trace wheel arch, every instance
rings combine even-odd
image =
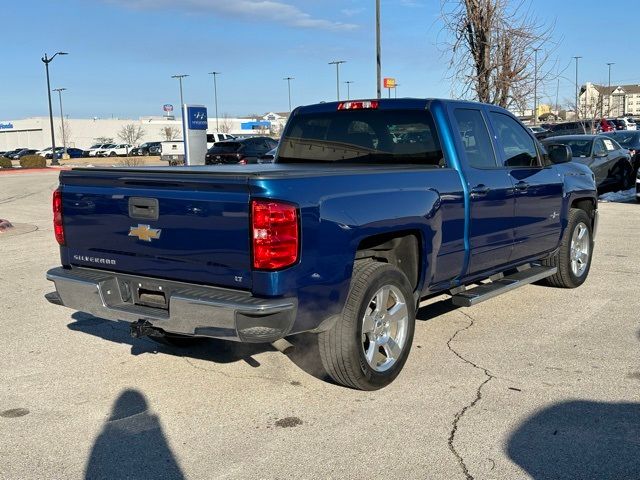
[[[424,277],[422,252],[424,243],[423,233],[418,230],[405,230],[401,231],[388,232],[367,237],[361,240],[358,246],[355,257],[355,261],[370,259],[387,263],[396,266],[406,275],[414,291],[418,290]]]

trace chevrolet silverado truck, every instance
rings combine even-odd
[[[326,103],[296,108],[284,129],[275,164],[263,165],[100,169],[78,168],[60,173],[60,185],[53,195],[54,227],[62,265],[46,273],[56,290],[46,295],[49,301],[107,319],[129,321],[134,336],[148,335],[174,343],[202,336],[244,342],[271,342],[303,332],[316,333],[322,365],[335,382],[352,388],[374,390],[391,383],[403,368],[411,348],[417,308],[422,298],[449,293],[454,304],[465,308],[534,281],[565,288],[579,287],[589,275],[598,217],[597,197],[593,174],[586,166],[571,162],[571,152],[565,145],[542,145],[510,112],[492,105],[449,100],[385,99]]]

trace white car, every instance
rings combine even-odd
[[[98,151],[96,155],[100,157],[127,156],[133,147],[129,144],[123,143],[121,144],[117,144],[113,145],[108,148],[104,149]]]
[[[631,118],[625,117],[621,117],[616,120],[624,122],[626,131],[627,130],[637,130],[637,125],[633,119]]]
[[[224,133],[219,133],[216,132],[212,133],[207,133],[207,149],[211,148],[214,144],[215,143],[222,141],[235,139],[236,137],[232,135]]]
[[[46,157],[46,155],[50,153],[52,149],[52,147],[49,147],[45,148],[36,152],[36,155],[47,158]]]
[[[105,143],[101,144],[97,144],[93,145],[87,150],[88,152],[89,157],[92,157],[97,156],[98,152],[115,146],[115,144],[109,143]]]

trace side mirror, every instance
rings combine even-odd
[[[570,162],[572,159],[572,153],[571,148],[567,146],[562,144],[552,144],[546,146],[546,147],[550,161],[554,164],[558,164]]]

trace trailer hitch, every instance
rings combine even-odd
[[[136,322],[130,325],[130,333],[131,337],[136,338],[141,338],[147,336],[157,336],[161,335],[160,331],[155,327],[147,320],[140,319]]]

